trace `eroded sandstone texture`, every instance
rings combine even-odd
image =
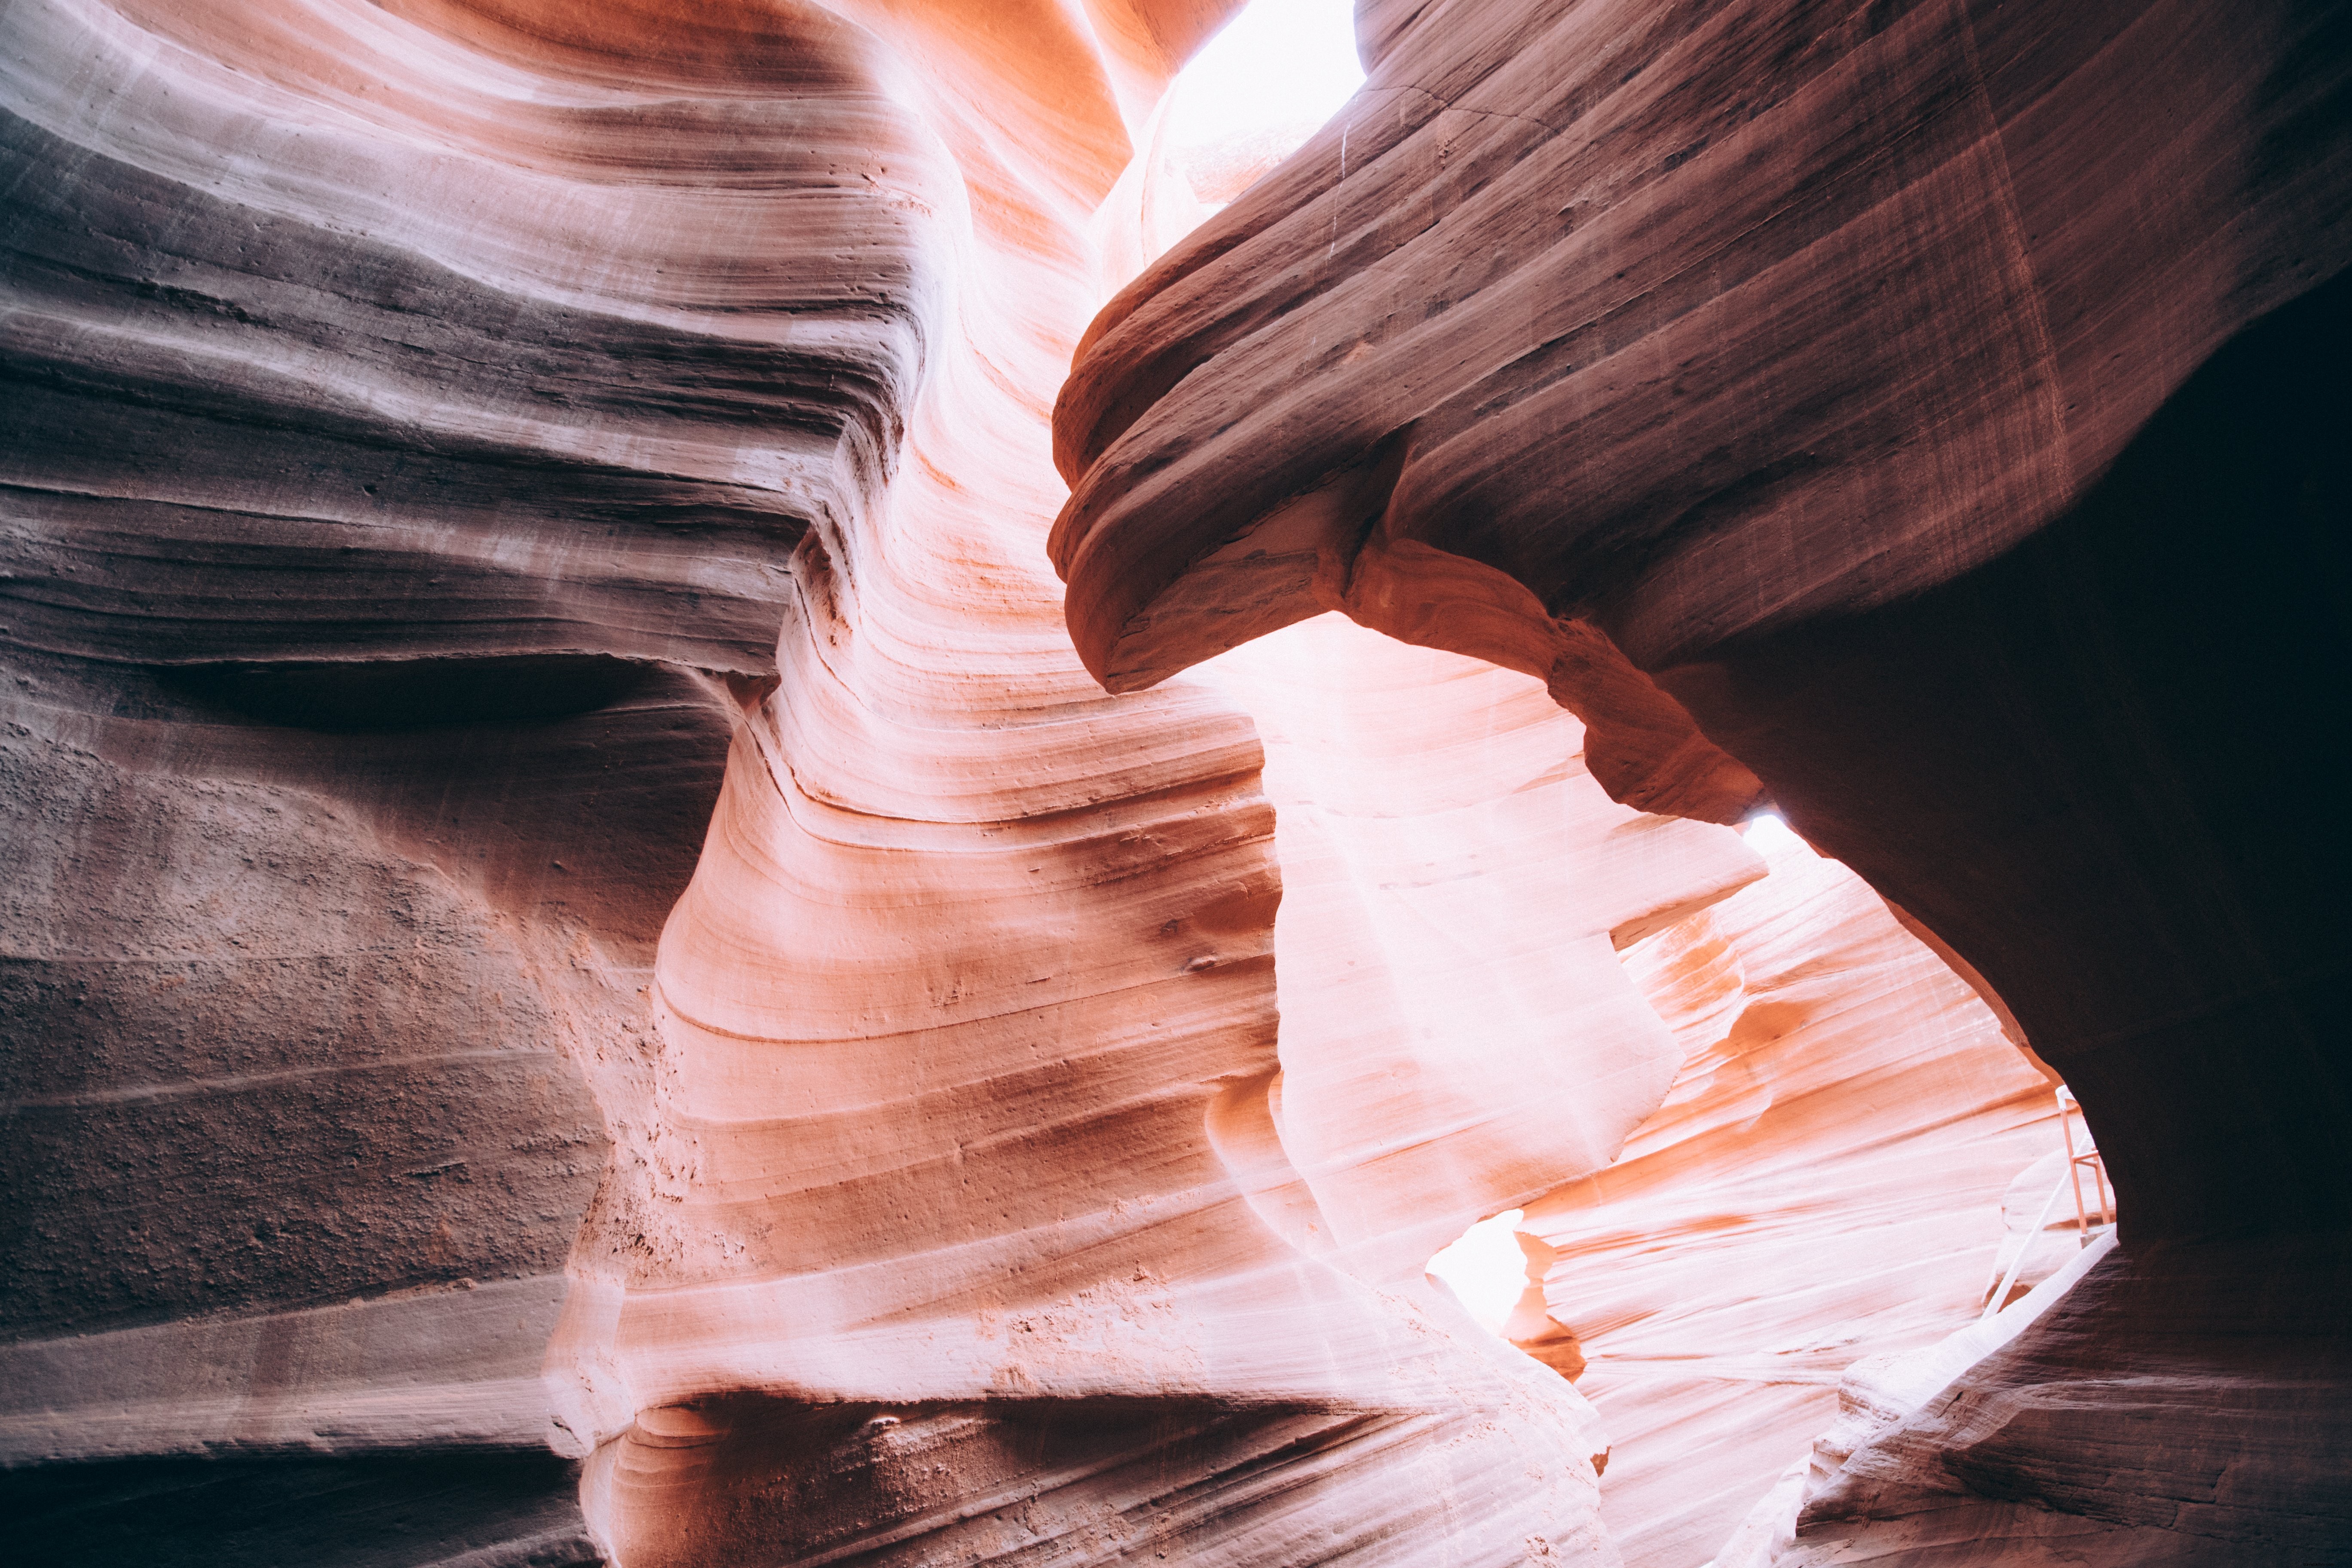
[[[1150,975],[1171,994],[1167,1068],[1141,1016],[1087,1115],[1184,1185],[1207,1156],[1159,1144],[1157,1117],[1199,1113],[1199,1081],[1269,1052],[1272,868],[1246,724],[1196,699],[1108,704],[1070,659],[1034,541],[1054,502],[1042,416],[1095,293],[1077,229],[1129,157],[1124,115],[1217,13],[846,16],[808,7],[31,4],[6,9],[5,652],[6,1454],[11,1514],[50,1561],[583,1561],[594,1556],[572,1463],[635,1408],[614,1300],[639,1281],[871,1263],[875,1235],[964,1224],[949,1201],[968,1177],[992,1220],[1014,1174],[976,1179],[987,1150],[1042,1134],[1011,1079],[1067,1069],[1046,999],[1070,1009]],[[908,1150],[866,1145],[882,1189],[898,1153],[933,1177],[813,1232],[711,1231],[704,1211],[856,1173],[744,1170],[739,1123],[771,1110],[695,1053],[749,1022],[692,937],[741,846],[772,884],[795,869],[771,844],[793,808],[879,905],[946,881],[975,912],[876,923],[833,910],[777,977],[805,1062],[829,1026],[919,1043],[922,1010],[982,1018],[964,1061],[860,1047],[884,1098],[993,1084],[1008,1130],[935,1118]],[[690,1311],[645,1400],[749,1386],[706,1382]],[[793,942],[785,901],[730,940],[757,957]],[[944,1286],[887,1258],[877,1313]],[[821,1394],[941,1394],[915,1369],[887,1387],[846,1370]],[[765,709],[787,607],[798,705]],[[656,954],[723,794],[711,868]],[[1063,1179],[1119,1213],[1135,1194],[1076,1164]],[[966,508],[885,500],[904,473]],[[814,734],[789,764],[762,746],[789,723]],[[1359,1428],[1324,1410],[1281,1437]],[[1087,1416],[1156,1431],[1157,1406]]]
[[[1154,104],[1222,0],[15,0],[0,12],[6,424],[0,434],[1,1490],[12,1548],[56,1563],[653,1564],[1530,1563],[1703,1552],[1821,1428],[1844,1358],[1921,1342],[1974,1309],[2008,1186],[2048,1139],[2023,1035],[2079,1089],[2123,1188],[2128,1243],[2014,1340],[1907,1415],[1832,1427],[1788,1560],[2319,1562],[2346,1556],[2340,920],[2342,836],[2310,831],[2342,756],[2347,43],[2332,6],[1367,3],[1368,86],[1335,126],[1094,313],[1202,210],[1159,144]],[[1547,1256],[1531,1358],[1479,1331],[1420,1268],[1472,1218],[1521,1205]],[[1769,799],[1864,879],[1790,847],[1765,866],[1727,826]]]
[[[1275,808],[1285,894],[1276,925],[1281,1072],[1272,1088],[1284,1155],[1311,1196],[1317,1232],[1293,1237],[1360,1275],[1406,1286],[1471,1222],[1549,1191],[1554,1173],[1581,1177],[1602,1167],[1664,1098],[1688,1052],[1619,957],[1619,951],[1757,880],[1765,864],[1728,829],[1636,812],[1609,800],[1589,769],[1580,726],[1528,678],[1457,655],[1401,644],[1328,615],[1233,651],[1200,673],[1254,720],[1266,749],[1265,790]]]
[[[1448,1181],[1381,1169],[1343,1062],[1277,1111],[1275,827],[1249,720],[1208,688],[1107,697],[1071,650],[1042,541],[1059,500],[1045,415],[1114,256],[1106,207],[1167,73],[1218,8],[399,5],[121,5],[37,0],[5,12],[10,149],[6,617],[10,1273],[3,1485],[46,1560],[513,1563],[1008,1561],[1602,1563],[1591,1408],[1552,1372],[1476,1331],[1419,1272],[1431,1247],[1472,1217],[1590,1172],[1652,1108],[1675,1057],[1610,947],[1757,874],[1731,834],[1614,806],[1581,775],[1558,711],[1517,692],[1529,742],[1446,784],[1470,799],[1582,792],[1530,861],[1579,891],[1569,963],[1532,931],[1480,984],[1528,989],[1475,1095],[1514,1048],[1564,1052],[1508,1141],[1455,1127]],[[1384,851],[1447,863],[1507,845],[1502,821]],[[1617,838],[1648,848],[1585,889],[1561,865]],[[1433,1130],[1408,1102],[1376,1131],[1410,1147]],[[1568,1104],[1581,1130],[1563,1139],[1527,1113]]]
[[[1535,674],[1589,721],[1595,774],[1622,800],[1719,821],[1759,795],[1968,962],[2081,1098],[2121,1194],[2125,1241],[2064,1309],[1973,1370],[1922,1423],[1854,1455],[1851,1485],[1812,1504],[1796,1548],[1807,1560],[2335,1562],[2352,1551],[2352,1498],[2336,1464],[2347,1403],[2339,1269],[2352,1189],[2340,1152],[2352,1110],[2340,1019],[2345,838],[2310,827],[2351,763],[2337,710],[2351,662],[2343,364],[2352,342],[2352,38],[2341,6],[1928,3],[1887,5],[1371,4],[1360,12],[1371,79],[1318,141],[1146,273],[1097,320],[1057,411],[1057,455],[1076,490],[1054,534],[1076,645],[1098,678],[1126,690],[1321,609]]]

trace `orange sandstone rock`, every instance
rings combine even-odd
[[[1379,3],[1359,13],[1370,76],[1347,114],[1139,279],[1097,320],[1057,407],[1056,456],[1074,489],[1051,541],[1076,646],[1106,685],[1129,690],[1323,610],[1540,677],[1588,721],[1594,775],[1629,804],[1721,821],[1760,796],[1950,950],[2080,1098],[2121,1194],[2122,1239],[2076,1293],[1902,1431],[1855,1452],[1856,1480],[1809,1506],[1796,1548],[1854,1559],[1932,1550],[1957,1563],[2042,1549],[2111,1563],[2334,1553],[2352,1530],[2352,1494],[2308,1457],[2339,1446],[2346,1338],[2303,1310],[2339,1289],[2352,1184],[2340,1155],[2352,1095],[2340,1040],[2342,835],[2312,832],[2352,763],[2337,710],[2352,665],[2343,593],[2345,358],[2352,350],[2352,50],[2336,8],[2278,0],[2224,14],[2189,3],[1651,6]],[[2137,1377],[2210,1394],[2205,1415],[2133,1393]]]
[[[1612,1531],[1631,1563],[1703,1561],[1832,1417],[1840,1378],[1857,1360],[1919,1348],[1975,1319],[1991,1287],[2006,1187],[2059,1143],[2054,1106],[2044,1079],[2002,1037],[1994,1016],[1958,977],[1905,931],[1865,884],[1787,832],[1754,829],[1772,864],[1769,877],[1629,949],[1625,961],[1688,1052],[1672,1090],[1609,1169],[1527,1205],[1521,1227],[1544,1246],[1541,1305],[1551,1321],[1571,1330],[1587,1366],[1578,1384],[1605,1413],[1615,1445],[1603,1494]]]
[[[6,16],[12,207],[7,617],[13,943],[41,978],[5,1001],[52,1041],[96,1041],[95,1066],[39,1057],[14,1103],[35,1228],[72,1240],[16,1252],[7,1454],[55,1535],[151,1556],[177,1538],[266,1560],[805,1561],[1101,1562],[1149,1550],[1230,1562],[1612,1560],[1597,1524],[1589,1408],[1558,1378],[1476,1331],[1434,1290],[1309,1257],[1265,1217],[1265,1194],[1297,1186],[1264,1093],[1277,1067],[1273,822],[1247,719],[1199,688],[1106,697],[1069,647],[1042,542],[1061,495],[1045,420],[1106,264],[1088,235],[1147,132],[1157,84],[1219,8],[295,3],[224,9],[44,0]],[[1531,1188],[1607,1154],[1622,1106],[1561,1164],[1520,1149],[1503,1163]],[[226,1547],[204,1500],[221,1474],[270,1506]],[[94,990],[101,1026],[67,1027]]]

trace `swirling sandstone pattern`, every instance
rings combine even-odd
[[[551,1563],[592,1558],[541,1368],[600,1171],[656,1158],[617,1090],[644,1072],[654,938],[691,868],[730,742],[726,681],[771,670],[775,587],[796,540],[895,439],[894,378],[912,375],[904,241],[859,266],[840,241],[888,229],[887,203],[811,189],[789,285],[741,216],[826,156],[742,82],[697,94],[594,56],[444,14],[418,23],[365,5],[114,8],[33,3],[7,9],[6,629],[10,1222],[8,1458],[92,1464],[12,1476],[13,1508],[53,1561],[114,1561],[183,1549],[257,1561],[455,1558],[500,1546]],[[826,59],[840,28],[811,16],[767,50],[880,147],[892,123]],[[772,149],[730,184],[710,148],[762,136]],[[649,177],[613,166],[611,135],[625,125]]]
[[[653,1117],[682,1151],[659,1236],[612,1231],[564,1341],[600,1449],[588,1481],[592,1515],[627,1563],[795,1561],[1090,1563],[1148,1551],[1209,1562],[1519,1561],[1529,1552],[1602,1560],[1580,1401],[1540,1369],[1448,1324],[1443,1303],[1380,1293],[1295,1247],[1264,1215],[1287,1178],[1266,1105],[1275,1070],[1273,817],[1255,788],[1259,748],[1241,716],[1181,687],[1142,701],[1105,699],[1068,650],[1036,544],[1057,498],[1039,414],[1070,336],[992,319],[974,293],[912,416],[909,460],[836,558],[809,547],[796,560],[775,690],[751,701],[696,878],[665,931],[658,975],[662,1069]],[[1076,271],[1071,251],[997,259],[1023,269]],[[1053,299],[1050,277],[1013,289],[1013,298]]]
[[[1671,1070],[1659,1028],[1602,952],[1612,1000],[1582,1020],[1521,1018],[1629,1084],[1557,1144],[1521,1135],[1499,1160],[1463,1127],[1444,1193],[1389,1182],[1394,1229],[1329,1260],[1291,1244],[1283,1201],[1307,1187],[1275,1131],[1274,830],[1248,722],[1201,689],[1106,699],[1070,652],[1039,546],[1058,499],[1043,416],[1094,295],[1093,222],[1171,64],[1214,11],[962,14],[931,7],[118,6],[38,0],[9,10],[8,607],[11,1031],[12,1187],[26,1238],[12,1250],[6,1482],[53,1561],[164,1554],[399,1563],[1098,1561],[1150,1550],[1212,1563],[1601,1561],[1589,1409],[1551,1373],[1478,1334],[1417,1276],[1431,1237],[1605,1161]],[[1587,830],[1690,847],[1607,879],[1579,921],[1587,946],[1722,892],[1755,869],[1727,835],[1634,816],[1592,795]],[[1573,740],[1542,707],[1530,756],[1556,798]],[[1363,1163],[1327,1135],[1326,1191]],[[1486,980],[1549,973],[1540,942]]]
[[[1674,1331],[1717,1360],[1763,1332],[1831,1332],[1785,1285],[1793,1256],[1846,1256],[1890,1161],[1945,1160],[1947,1213],[1990,1227],[2020,1068],[1981,1009],[1842,872],[1767,878],[1723,824],[1769,795],[1969,958],[2082,1090],[2125,1180],[2136,1240],[2016,1342],[1819,1478],[1793,1556],[2329,1561],[2352,1510],[2314,1463],[2343,1445],[2343,1083],[2327,1043],[2343,846],[2296,826],[2342,769],[2340,732],[2309,721],[2342,687],[2342,363],[2347,39],[2333,10],[2273,2],[2224,23],[2184,5],[1366,5],[1372,82],[1335,127],[1146,276],[1088,333],[1054,436],[1076,492],[1054,531],[1076,653],[1047,577],[1048,406],[1097,298],[1199,213],[1156,140],[1160,88],[1227,6],[1192,3],[17,0],[0,13],[7,420],[0,458],[0,989],[11,1243],[0,1289],[0,1478],[16,1545],[49,1560],[508,1564],[1606,1562],[1591,1409],[1551,1370],[1474,1331],[1419,1264],[1471,1217],[1521,1204],[1561,1252],[1545,1297],[1627,1419],[1614,1509],[1638,1552],[1695,1544],[1717,1511],[1664,1520],[1657,1473],[1706,1418],[1612,1394],[1705,1241],[1676,1227],[1725,1190],[1779,1205],[1774,1137],[1861,1189],[1796,1240],[1731,1235],[1774,1282],[1685,1303]],[[1830,1314],[1873,1348],[1929,1333],[1990,1241],[1914,1218],[1895,1251],[1932,1279]],[[1694,1044],[1707,1051],[1614,1172],[1633,1247],[1583,1184],[1649,1116]],[[1145,693],[1181,666],[1332,607],[1423,649],[1326,618]],[[1747,1400],[1740,1432],[1775,1444],[1814,1419]],[[1717,1452],[1686,1477],[1748,1496],[1767,1478]],[[1755,1142],[1731,1067],[1779,1086]],[[1842,1117],[1890,1071],[1903,1109]]]
[[[968,224],[1064,237],[1127,155],[1110,79],[1214,18],[1171,11],[1102,54],[1050,15],[959,95],[923,77],[926,38],[881,39],[817,8],[549,7],[35,4],[5,14],[8,174],[5,568],[9,1210],[6,1445],[11,1498],[53,1560],[113,1561],[176,1549],[260,1561],[587,1560],[564,1382],[541,1373],[579,1238],[661,1237],[657,1194],[691,1178],[695,1152],[653,1117],[665,1063],[652,1013],[657,933],[695,865],[743,704],[774,679],[776,635],[800,544],[819,529],[835,561],[900,461],[918,384],[961,330],[948,284],[975,254]],[[1001,331],[1066,342],[1053,306]],[[1198,760],[1214,777],[1237,772],[1231,743]],[[1017,70],[1076,87],[1042,95]]]
[[[1204,668],[1202,676],[1255,721],[1264,743],[1286,891],[1276,928],[1283,1070],[1271,1089],[1284,1151],[1313,1200],[1318,1245],[1360,1276],[1404,1285],[1470,1223],[1603,1166],[1664,1095],[1685,1053],[1618,959],[1618,951],[1762,876],[1763,863],[1727,829],[1640,814],[1610,802],[1585,765],[1580,727],[1530,679],[1450,653],[1407,647],[1328,615],[1241,648]]]
[[[1076,645],[1098,678],[1127,690],[1321,609],[1536,674],[1591,722],[1594,771],[1620,799],[1718,821],[1760,794],[1963,958],[2080,1096],[2121,1191],[2125,1238],[2069,1306],[1964,1376],[1944,1407],[1853,1458],[1853,1485],[1810,1504],[1800,1552],[1974,1562],[2064,1551],[2090,1562],[2340,1560],[2352,1497],[2316,1456],[2341,1445],[2347,1339],[2301,1304],[2337,1299],[2352,1192],[2339,1152],[2352,1112],[2339,1017],[2344,838],[2306,826],[2352,763],[2334,712],[2352,664],[2343,539],[2352,506],[2338,458],[2352,330],[2352,40],[2342,7],[2283,0],[2223,12],[2175,0],[2046,4],[1395,4],[1360,11],[1371,77],[1349,110],[1302,153],[1138,279],[1097,321],[1057,410],[1057,456],[1075,489],[1053,536]]]

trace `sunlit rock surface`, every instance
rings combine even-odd
[[[2340,1559],[2352,1506],[2326,1411],[2344,1407],[2342,1321],[2323,1329],[2305,1304],[2339,1299],[2352,1093],[2341,1045],[2343,835],[2317,828],[2352,762],[2334,712],[2351,670],[2341,440],[2352,330],[2352,37],[2342,7],[2280,0],[2228,10],[2179,3],[1635,5],[1406,4],[1360,9],[1370,79],[1338,121],[1134,282],[1094,324],[1056,411],[1056,457],[1075,489],[1052,538],[1076,644],[1107,686],[1136,690],[1245,640],[1324,611],[1534,675],[1585,720],[1592,775],[1628,805],[1723,822],[1764,798],[1958,956],[2079,1096],[2121,1194],[2122,1241],[2056,1312],[1968,1374],[1969,1416],[1949,1410],[1854,1455],[1859,1480],[1809,1505],[1796,1549],[1872,1558],[2273,1562],[2281,1550]],[[2200,1414],[2146,1394],[2197,1389]]]
[[[1875,963],[1836,910],[1790,917],[1727,825],[1768,798],[1962,954],[2080,1090],[2126,1188],[2126,1243],[2016,1341],[1814,1477],[1790,1552],[1855,1559],[2325,1562],[2342,1543],[2344,1084],[2335,1040],[2344,847],[2305,827],[2342,776],[2342,477],[2344,23],[2319,5],[1365,5],[1366,90],[1272,178],[1171,144],[1160,91],[1225,5],[22,0],[0,13],[7,312],[0,318],[0,1005],[9,1244],[0,1279],[0,1485],[14,1548],[46,1561],[538,1564],[1613,1562],[1605,1510],[1642,1545],[1685,1525],[1643,1458],[1759,1342],[1786,1362],[1926,1340],[1980,1287],[2032,1116],[1965,984],[1904,947],[1915,1024],[1968,1023],[1885,1068],[1892,1112],[1790,1043],[1871,1048],[1811,986]],[[1578,1198],[1528,1215],[1612,1277],[1554,1267],[1534,1360],[1478,1331],[1418,1268],[1471,1217],[1683,1161],[1706,1197],[1642,1193],[1655,1246],[1578,1233]],[[1708,1203],[1784,1173],[1739,1163],[1740,1064],[1771,1069],[1790,1131],[1853,1184],[1802,1236],[1727,1232],[1787,1279],[1798,1257],[1842,1259],[1821,1293],[1672,1289]],[[1706,1361],[1669,1400],[1627,1398],[1610,1504],[1594,1473],[1612,1436],[1555,1367],[1629,1390],[1654,1326]],[[1738,992],[1678,993],[1670,928],[1748,941]],[[1870,1125],[1897,1132],[1953,1226],[1899,1225]],[[1087,330],[1100,297],[1205,211],[1234,202]],[[1332,608],[1348,614],[1238,650],[1192,682],[1178,668]],[[1738,1437],[1808,1440],[1780,1405]]]
[[[1200,676],[1255,720],[1264,742],[1285,889],[1276,930],[1282,1072],[1268,1088],[1284,1149],[1314,1202],[1318,1240],[1342,1266],[1370,1278],[1408,1283],[1469,1223],[1603,1167],[1665,1094],[1685,1053],[1616,951],[1761,877],[1765,865],[1728,829],[1641,814],[1610,801],[1584,765],[1580,727],[1527,677],[1445,652],[1408,647],[1329,615],[1241,648],[1203,668]]]
[[[1686,1057],[1662,1108],[1632,1135],[1619,1162],[1593,1177],[1528,1204],[1520,1226],[1542,1253],[1541,1316],[1510,1331],[1568,1330],[1585,1365],[1577,1385],[1601,1407],[1614,1446],[1604,1488],[1605,1516],[1630,1564],[1703,1562],[1835,1415],[1839,1382],[1856,1361],[1915,1350],[1974,1320],[1999,1282],[2004,1191],[2060,1144],[2048,1080],[2004,1038],[1995,1016],[1846,868],[1815,855],[1786,829],[1766,823],[1748,835],[1770,857],[1770,876],[1630,948],[1624,963],[1675,1031]],[[2070,1233],[2034,1255],[2033,1284],[2074,1249]],[[2032,1193],[2037,1211],[2058,1172]]]
[[[1591,1410],[1552,1373],[1477,1331],[1384,1233],[1345,1268],[1295,1246],[1265,1201],[1297,1182],[1269,1118],[1276,1055],[1275,825],[1248,718],[1205,688],[1108,698],[1071,651],[1042,541],[1060,499],[1045,416],[1108,268],[1106,202],[1148,134],[1159,86],[1217,8],[963,13],[934,7],[106,6],[58,2],[6,13],[10,186],[5,619],[10,1253],[2,1488],[46,1560],[442,1563],[1108,1562],[1613,1562],[1598,1527]],[[1533,1191],[1604,1162],[1648,1106],[1629,1090],[1559,1149],[1521,1147],[1428,1201],[1441,1229],[1503,1184]],[[1755,867],[1728,836],[1656,891],[1622,876],[1579,917],[1580,937],[1728,889]],[[1666,1080],[1657,1026],[1614,972],[1607,1027],[1549,1026]],[[1544,708],[1539,772],[1566,779],[1574,737]]]

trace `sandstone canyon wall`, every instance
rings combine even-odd
[[[2157,1],[2107,5],[1368,5],[1360,14],[1370,79],[1339,121],[1133,284],[1095,323],[1056,413],[1057,456],[1075,489],[1053,537],[1076,645],[1098,678],[1127,690],[1323,609],[1533,674],[1588,721],[1594,772],[1620,800],[1720,821],[1763,797],[1966,962],[2081,1099],[2121,1193],[2123,1243],[2069,1299],[1905,1427],[1866,1447],[1807,1510],[1796,1561],[2336,1562],[2352,1546],[2352,1496],[2323,1455],[2343,1441],[2347,1079],[2337,1010],[2346,846],[2302,816],[2344,776],[2347,497],[2340,461],[2352,211],[2352,41],[2340,6],[2284,3],[2222,10]]]
[[[1790,1561],[2336,1561],[2352,1513],[2325,1465],[2343,1422],[2341,1066],[2326,1003],[2340,846],[2303,827],[2342,746],[2322,716],[2343,671],[2339,381],[2347,44],[2330,8],[1913,5],[1363,5],[1365,91],[1299,154],[1148,267],[1203,210],[1170,163],[1155,105],[1221,0],[1064,4],[15,0],[5,7],[6,421],[0,441],[0,1007],[9,1241],[0,1324],[0,1497],[43,1561],[437,1564],[1697,1563],[1825,1426],[1846,1362],[1922,1346],[1976,1310],[2011,1185],[2049,1143],[2043,1085],[2003,1036],[2019,1028],[2076,1084],[2126,1187],[2127,1247],[1947,1392],[1812,1479]],[[1517,1206],[1544,1268],[1529,1357],[1479,1331],[1421,1268],[1472,1219]],[[1765,863],[1726,826],[1769,798],[2012,1005],[2000,1019],[1852,873],[1786,844]]]
[[[2042,1213],[2063,1161],[2051,1084],[2010,1045],[1992,1012],[1851,872],[1768,824],[1749,831],[1770,859],[1771,875],[1630,948],[1625,962],[1687,1049],[1675,1085],[1612,1166],[1527,1205],[1519,1226],[1540,1266],[1541,1291],[1511,1328],[1536,1353],[1560,1356],[1559,1328],[1572,1330],[1580,1390],[1594,1400],[1614,1444],[1603,1514],[1629,1563],[1704,1563],[1837,1416],[1840,1388],[1853,1367],[1916,1351],[1974,1321],[2006,1272],[2003,1196],[2013,1184],[2031,1190],[2019,1226],[2043,1223],[2011,1290],[2048,1277],[2077,1252],[2074,1209]]]
[[[1400,1275],[1475,1217],[1508,1205],[1543,1279],[1505,1331],[1595,1401],[1609,1446],[1601,1504],[1612,1541],[1633,1568],[1703,1563],[1834,1420],[1848,1370],[1920,1350],[1973,1321],[2000,1280],[2006,1188],[2031,1187],[2021,1226],[2045,1222],[2019,1284],[2035,1284],[2077,1251],[2041,1211],[2063,1159],[2050,1081],[2013,1047],[1996,1016],[1853,874],[1768,824],[1750,831],[1771,866],[1724,830],[1612,805],[1587,768],[1580,726],[1531,678],[1441,650],[1412,647],[1326,614],[1230,651],[1197,672],[1253,718],[1264,741],[1285,889],[1276,928],[1281,1064],[1273,1107],[1312,1217],[1292,1233],[1360,1268]],[[1528,1173],[1569,1163],[1594,1173],[1549,1193],[1532,1191]],[[1611,1162],[1625,1116],[1654,1105]]]
[[[1369,1076],[1307,1052],[1311,1092],[1279,1093],[1274,830],[1248,720],[1202,688],[1107,698],[1071,651],[1041,545],[1059,499],[1045,416],[1107,267],[1103,216],[1167,71],[1214,13],[844,7],[134,6],[32,3],[9,8],[8,871],[10,1254],[5,1487],[47,1560],[506,1563],[858,1561],[1602,1562],[1590,1408],[1552,1373],[1475,1331],[1420,1269],[1461,1224],[1605,1163],[1671,1077],[1670,1038],[1609,955],[1610,939],[1729,891],[1759,867],[1723,830],[1638,816],[1583,784],[1573,833],[1537,819],[1518,871],[1578,889],[1572,941],[1531,933],[1466,984],[1520,999],[1455,1093],[1363,1115]],[[1519,692],[1523,742],[1448,784],[1466,806],[1541,778],[1547,809],[1579,782],[1563,719]],[[1513,821],[1427,830],[1385,853],[1442,862],[1507,847]],[[1381,1168],[1377,1149],[1466,1112],[1435,1164]],[[1528,1051],[1545,1092],[1493,1100]],[[1329,997],[1327,1059],[1356,1004]]]

